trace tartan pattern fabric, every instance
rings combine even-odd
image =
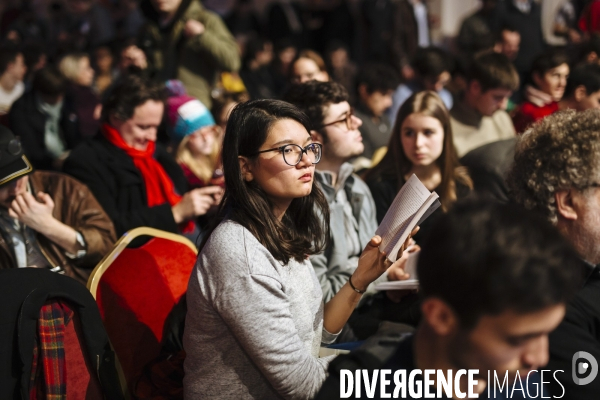
[[[74,313],[66,304],[60,301],[49,301],[40,310],[34,348],[30,384],[30,400],[44,399],[49,400],[66,400],[66,368],[64,344],[65,328],[72,318]]]

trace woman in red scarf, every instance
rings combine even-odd
[[[215,198],[221,188],[202,188],[187,192],[185,177],[176,162],[156,140],[158,127],[162,120],[164,109],[163,88],[136,76],[128,76],[114,88],[103,106],[101,134],[95,139],[85,143],[73,151],[65,163],[63,170],[87,184],[114,222],[118,235],[139,226],[147,226],[172,232],[189,233],[194,230],[193,220],[215,205]]]

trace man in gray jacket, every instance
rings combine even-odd
[[[310,258],[321,285],[325,302],[332,298],[347,281],[358,265],[358,259],[362,250],[374,234],[377,226],[374,201],[367,186],[357,175],[353,174],[353,166],[347,161],[363,153],[364,147],[359,129],[363,122],[354,115],[348,101],[348,93],[339,83],[310,81],[293,87],[287,93],[285,100],[297,106],[309,116],[312,126],[311,134],[314,140],[323,144],[323,152],[321,160],[317,166],[315,177],[328,201],[331,215],[330,226],[332,236],[330,244],[323,253]]]

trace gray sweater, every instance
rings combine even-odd
[[[317,359],[320,343],[332,343],[336,337],[323,329],[323,306],[321,288],[309,260],[299,263],[292,259],[286,266],[274,259],[267,249],[245,228],[233,221],[224,221],[214,230],[198,258],[195,270],[190,279],[187,294],[188,310],[184,335],[185,362],[184,393],[186,399],[224,398],[239,399],[304,399],[313,397],[319,390],[325,378],[328,359]]]

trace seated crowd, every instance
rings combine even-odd
[[[571,9],[561,8],[556,28],[570,46],[547,49],[532,32],[531,17],[540,13],[538,2],[527,0],[483,1],[483,8],[464,21],[457,42],[461,52],[454,54],[430,45],[425,1],[384,2],[388,14],[409,22],[410,36],[389,21],[387,42],[368,22],[378,11],[363,4],[369,40],[373,45],[361,65],[352,63],[350,47],[342,39],[320,44],[321,31],[310,31],[302,10],[284,1],[269,8],[270,28],[259,35],[241,29],[253,19],[237,9],[225,20],[196,0],[146,1],[128,11],[113,10],[120,24],[98,26],[101,2],[82,0],[91,7],[80,15],[87,27],[57,35],[42,49],[32,43],[41,39],[17,17],[1,30],[0,57],[0,268],[45,268],[86,284],[94,268],[124,234],[137,227],[149,227],[185,236],[197,245],[198,256],[181,305],[184,328],[167,337],[177,337],[177,345],[163,347],[185,374],[172,388],[153,381],[154,394],[177,393],[173,398],[302,399],[361,398],[387,398],[385,391],[399,390],[405,398],[421,398],[394,378],[387,389],[384,380],[370,384],[353,371],[415,371],[434,370],[455,382],[454,393],[443,395],[440,384],[421,375],[417,380],[422,391],[437,390],[438,398],[456,398],[459,392],[475,391],[481,398],[512,399],[517,384],[522,398],[549,396],[593,400],[600,391],[600,379],[582,386],[575,377],[582,370],[573,357],[582,352],[600,360],[600,141],[600,39],[583,22],[561,25]],[[400,190],[413,175],[439,196],[440,207],[413,229],[392,260],[379,247],[383,240],[376,232]],[[418,289],[377,290],[378,283],[406,281],[418,276]],[[506,388],[490,394],[490,374],[508,378]],[[355,350],[340,356],[319,356],[322,346]],[[328,24],[342,26],[345,20],[329,16]],[[571,46],[576,37],[583,52],[579,57]],[[152,398],[146,393],[132,393],[138,398]],[[416,270],[407,271],[416,258]]]

